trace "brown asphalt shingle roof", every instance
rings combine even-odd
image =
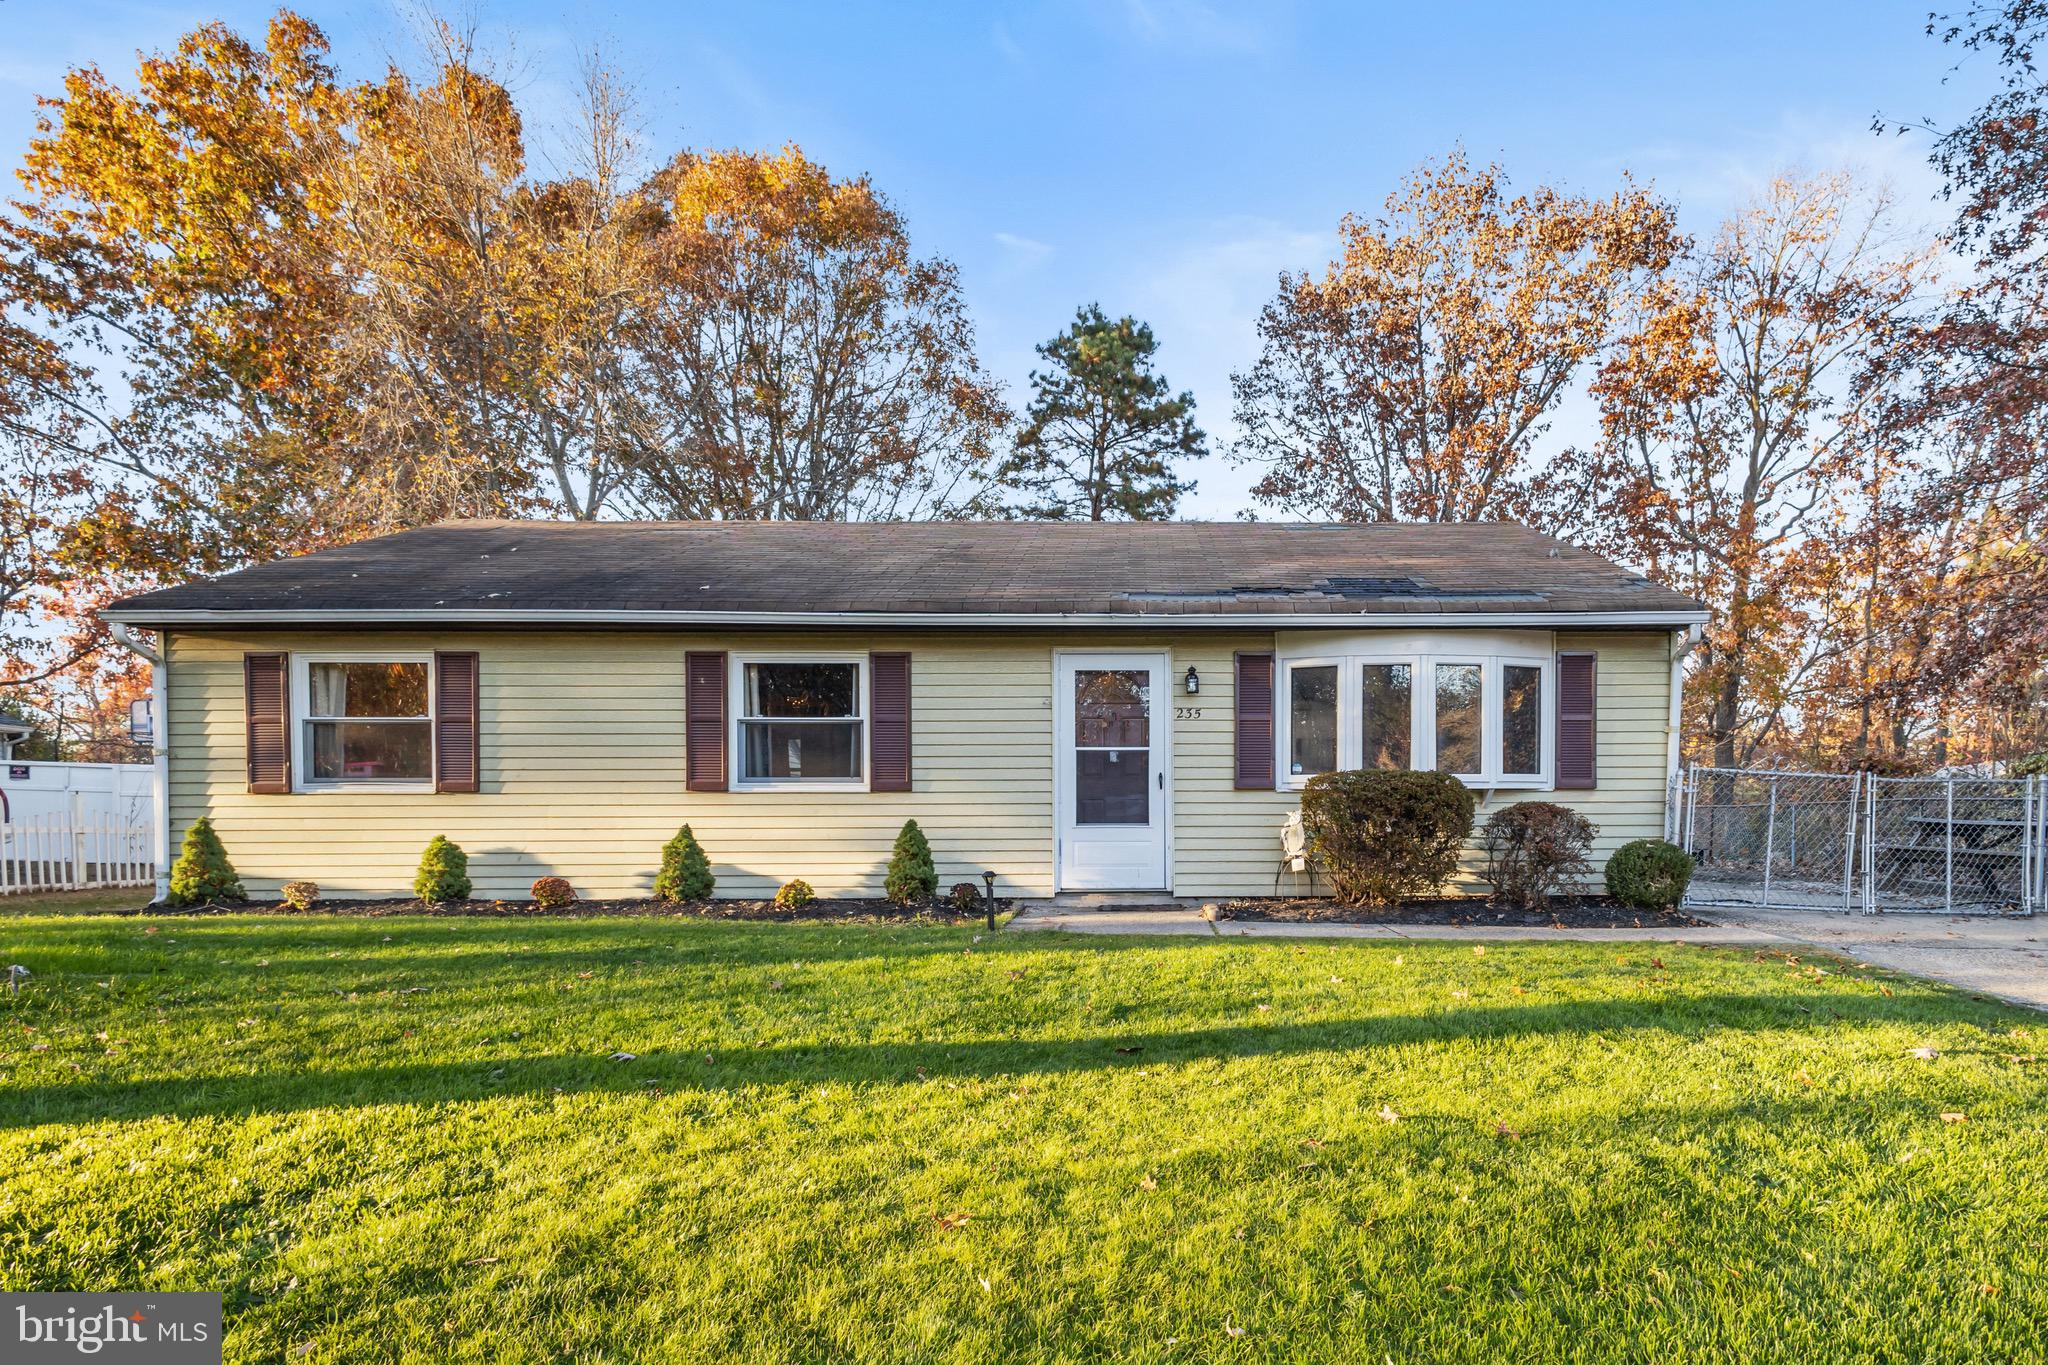
[[[1513,524],[1292,525],[1269,523],[586,523],[477,520],[444,523],[267,564],[225,576],[133,596],[111,606],[105,615],[132,624],[175,624],[187,612],[228,613],[249,622],[329,613],[339,620],[505,612],[564,621],[633,612],[960,614],[1110,614],[1164,617],[1458,614],[1651,613],[1680,622],[1700,617],[1699,604],[1587,551]]]

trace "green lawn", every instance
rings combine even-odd
[[[0,1288],[224,1289],[231,1360],[987,1360],[2018,1359],[2038,1352],[2048,1313],[2048,1083],[2040,1016],[1832,960],[1650,945],[1168,941],[685,922],[39,917],[0,920],[0,955],[35,969],[19,999],[0,1001]]]

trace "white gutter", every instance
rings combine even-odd
[[[1364,627],[1678,628],[1705,624],[1705,611],[1452,612],[1260,613],[955,612],[949,613],[836,611],[762,612],[706,610],[406,608],[365,610],[317,609],[175,609],[102,612],[103,619],[132,625],[163,626],[393,625],[547,625],[569,628],[592,625],[770,627],[1065,627],[1090,626],[1145,629],[1353,629]]]
[[[1672,790],[1671,783],[1678,773],[1681,743],[1684,660],[1702,642],[1703,625],[1693,624],[1682,633],[1683,644],[1674,638],[1670,668],[1669,695],[1669,714],[1667,728],[1667,793]]]
[[[168,762],[168,713],[167,708],[168,668],[163,654],[135,639],[127,623],[113,622],[110,633],[117,642],[149,663],[151,667],[151,742],[153,769],[153,795],[155,884],[152,903],[161,903],[168,898],[169,851]]]

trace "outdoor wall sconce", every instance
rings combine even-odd
[[[1199,695],[1200,680],[1196,668],[1190,664],[1183,681],[1186,695]]]

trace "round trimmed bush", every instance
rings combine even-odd
[[[1338,899],[1349,905],[1384,905],[1435,891],[1456,871],[1463,845],[1472,833],[1476,802],[1470,790],[1453,776],[1435,772],[1369,770],[1320,774],[1310,779],[1302,795],[1302,815],[1310,854],[1326,872]]]
[[[557,909],[575,903],[577,896],[571,884],[564,878],[557,876],[545,876],[532,883],[531,897],[536,906],[542,909]]]
[[[1605,870],[1605,883],[1609,893],[1624,904],[1636,909],[1653,910],[1676,905],[1681,901],[1696,868],[1693,858],[1677,846],[1660,839],[1638,839],[1622,846],[1608,860]]]
[[[964,914],[971,913],[980,907],[983,897],[983,890],[973,882],[963,881],[953,885],[950,889],[948,899],[952,907],[956,912]]]
[[[283,883],[280,889],[280,899],[293,910],[301,912],[309,911],[320,897],[320,887],[310,880],[294,880]]]
[[[808,904],[816,898],[813,888],[803,879],[793,879],[780,886],[774,898],[774,903],[777,908],[792,910],[800,908]]]

